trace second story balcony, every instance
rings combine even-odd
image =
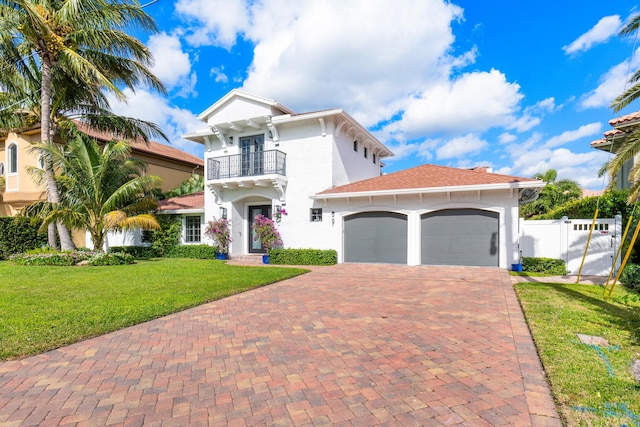
[[[279,175],[286,176],[286,154],[278,150],[267,150],[220,157],[216,157],[207,159],[207,172],[206,176],[208,181],[223,180],[242,178],[246,177],[252,179],[267,175]]]

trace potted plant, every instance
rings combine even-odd
[[[214,217],[214,220],[209,221],[205,231],[205,235],[215,240],[218,246],[216,257],[218,259],[227,259],[229,247],[229,243],[231,242],[229,222],[227,219],[220,219],[216,220]]]
[[[269,253],[275,246],[283,244],[282,242],[280,234],[276,228],[273,220],[263,215],[257,215],[252,226],[255,235],[254,239],[260,242],[266,253],[263,257],[263,263],[268,264],[269,262]]]

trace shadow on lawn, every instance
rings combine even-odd
[[[628,331],[633,345],[640,345],[640,306],[636,305],[633,306],[613,303],[601,296],[604,287],[599,285],[588,285],[593,287],[598,296],[591,295],[571,289],[575,284],[540,282],[534,281],[538,286],[545,286],[563,294],[571,299],[580,301],[591,306],[595,307],[606,316],[611,318],[612,322],[622,329]]]

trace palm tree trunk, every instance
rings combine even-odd
[[[41,96],[41,142],[53,143],[50,118],[51,82],[51,61],[46,55],[42,57],[42,73]],[[45,159],[45,171],[47,180],[48,192],[48,201],[52,203],[59,203],[60,199],[52,162],[48,155]],[[68,229],[63,223],[57,221],[56,225],[61,245],[62,250],[76,249]],[[57,248],[57,243],[55,240],[55,233],[48,232],[49,246]]]

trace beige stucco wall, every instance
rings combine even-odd
[[[28,166],[38,167],[38,155],[30,150],[33,144],[39,142],[40,136],[39,132],[34,131],[27,134],[20,134],[10,133],[0,141],[0,160],[5,166],[5,176],[6,183],[4,192],[0,194],[0,216],[12,216],[16,214],[27,204],[33,201],[42,200],[47,196],[43,188],[37,185],[27,171]],[[134,152],[134,156],[147,163],[147,174],[161,176],[163,181],[160,189],[165,192],[179,185],[184,181],[190,178],[193,172],[203,175],[203,167],[194,168],[193,165],[164,158],[160,158],[146,153]],[[8,174],[8,168],[7,149],[9,145],[14,143],[18,145],[18,172],[14,174]],[[81,246],[85,246],[83,234]]]

